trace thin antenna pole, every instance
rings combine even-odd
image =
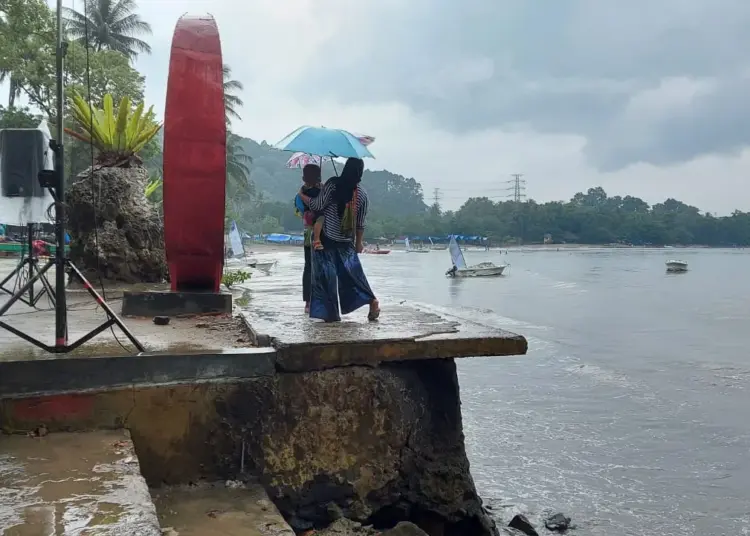
[[[63,0],[57,0],[57,36],[56,59],[57,127],[54,151],[55,157],[55,171],[57,175],[55,204],[56,216],[55,295],[56,295],[55,310],[56,327],[55,332],[55,346],[63,346],[67,344],[67,310],[65,284],[66,275],[65,250],[65,181],[63,141],[64,137],[65,103],[64,76],[64,60],[67,46],[63,39]]]

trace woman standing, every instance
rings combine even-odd
[[[359,186],[364,168],[362,159],[348,158],[340,176],[328,179],[318,197],[311,198],[301,191],[300,198],[313,210],[324,214],[322,239],[323,249],[312,252],[312,290],[309,316],[329,322],[340,321],[339,300],[342,314],[347,314],[366,305],[370,307],[368,318],[371,322],[378,319],[380,312],[379,303],[369,285],[358,256],[363,251],[363,241],[368,202],[367,193]]]

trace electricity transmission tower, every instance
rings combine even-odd
[[[441,193],[440,188],[434,188],[433,192],[433,196],[434,206],[440,206],[440,201],[442,197]]]
[[[515,202],[520,202],[526,199],[525,188],[526,190],[526,180],[522,179],[523,175],[518,173],[510,175],[514,178],[504,183],[511,185],[504,190],[511,192],[506,197],[511,198]]]

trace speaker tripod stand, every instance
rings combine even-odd
[[[20,301],[30,307],[36,307],[36,304],[46,295],[53,307],[55,304],[55,294],[47,277],[41,270],[38,257],[34,252],[33,243],[33,223],[27,223],[27,239],[25,249],[22,253],[22,259],[11,273],[0,282],[0,291],[4,292],[12,296],[17,293],[19,282],[26,280],[26,282],[37,279],[42,283],[42,289],[36,292],[33,284],[29,286],[28,290],[19,296],[17,301]],[[13,280],[17,281],[11,289],[6,286]]]
[[[0,327],[22,339],[48,352],[55,353],[66,353],[74,350],[116,324],[140,353],[146,350],[143,346],[75,265],[65,256],[63,252],[58,250],[55,257],[51,257],[41,268],[36,265],[37,272],[0,307]],[[66,271],[81,282],[84,288],[88,293],[104,311],[108,319],[80,338],[69,344],[67,337],[67,309],[61,310],[60,306],[65,304],[64,299],[65,287],[61,288],[59,293],[55,293],[48,281],[45,286],[51,297],[58,297],[55,302],[56,316],[56,336],[54,345],[48,345],[1,320],[3,316],[17,301],[21,301],[38,280],[47,281],[46,272],[53,267]],[[64,280],[64,274],[63,278],[57,277],[57,281]]]

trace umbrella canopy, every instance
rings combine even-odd
[[[304,126],[297,129],[273,146],[279,150],[305,153],[311,155],[351,158],[374,158],[365,145],[354,135],[344,130],[338,129],[330,129],[323,127],[316,127]]]
[[[322,157],[301,152],[295,152],[286,163],[286,168],[303,168],[309,164],[314,164],[322,167],[322,162],[331,162],[331,157]]]
[[[333,161],[332,157],[328,156],[321,156],[300,152],[295,152],[286,163],[286,168],[303,168],[309,164],[314,164],[322,167],[324,163]],[[355,134],[355,137],[366,147],[373,143],[376,139],[372,136],[361,135]]]

